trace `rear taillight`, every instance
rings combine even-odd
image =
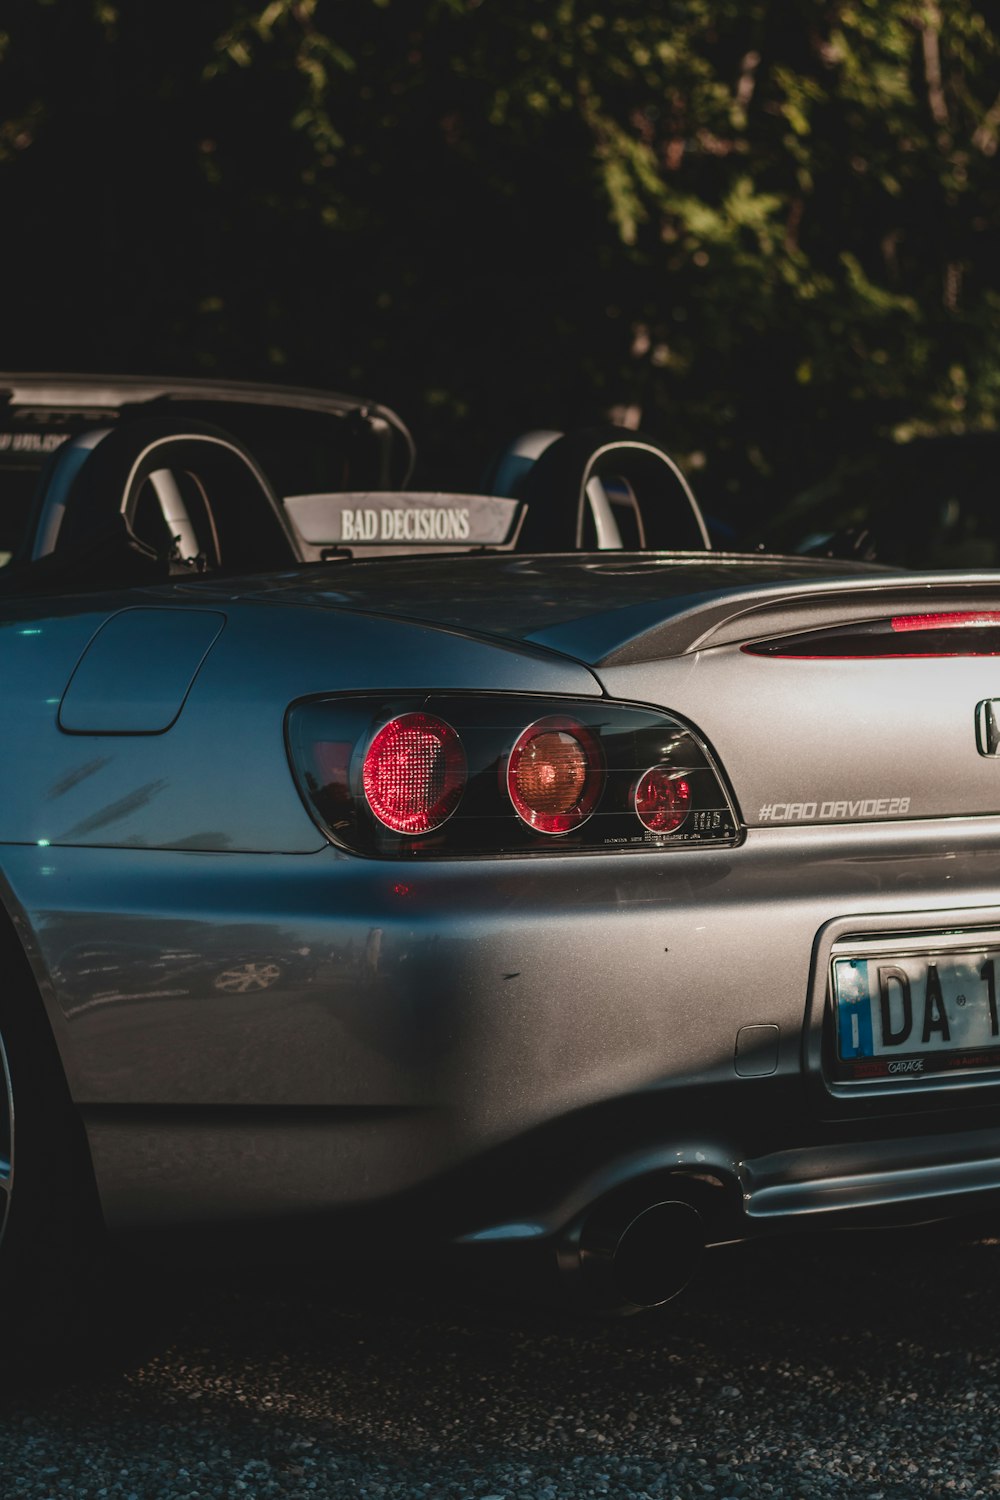
[[[653,832],[664,834],[671,833],[680,828],[688,815],[691,805],[691,793],[690,784],[685,775],[658,765],[647,770],[640,779],[636,789],[635,800],[636,813],[643,826]]]
[[[597,738],[577,720],[551,715],[530,726],[520,735],[511,752],[506,771],[506,783],[512,804],[518,814],[530,827],[547,834],[563,834],[578,826],[592,814],[603,786],[603,766]]]
[[[414,712],[394,718],[381,728],[367,749],[362,768],[362,785],[367,802],[378,821],[393,832],[414,835],[431,832],[445,822],[455,810],[466,782],[466,762],[458,735],[446,721],[424,713]]]
[[[694,731],[669,714],[600,699],[571,701],[502,694],[354,695],[303,702],[290,709],[287,728],[290,757],[300,791],[313,817],[333,841],[356,853],[384,857],[551,853],[604,849],[623,850],[735,842],[740,835],[736,815],[717,769]]]

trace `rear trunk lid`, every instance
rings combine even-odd
[[[1000,813],[1000,645],[1000,573],[913,574],[809,559],[688,554],[672,555],[475,556],[362,563],[267,582],[256,596],[428,621],[472,634],[522,642],[570,656],[590,667],[610,697],[663,707],[689,722],[709,745],[730,782],[745,825],[840,823]]]

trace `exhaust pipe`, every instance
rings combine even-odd
[[[703,1218],[690,1204],[679,1200],[666,1200],[640,1206],[617,1198],[595,1208],[583,1223],[579,1241],[579,1263],[594,1295],[605,1304],[633,1311],[656,1307],[670,1301],[687,1286],[699,1264],[706,1242]]]

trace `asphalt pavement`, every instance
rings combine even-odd
[[[356,1500],[537,1500],[851,1496],[853,1500],[1000,1495],[1000,1243],[982,1222],[963,1231],[928,1229],[870,1236],[843,1235],[716,1251],[685,1298],[653,1315],[623,1320],[575,1320],[491,1299],[459,1282],[416,1276],[399,1283],[343,1270],[280,1268],[149,1277],[129,1354],[96,1349],[90,1367],[7,1393],[0,1411],[0,1498],[12,1500],[297,1500],[326,1496]]]

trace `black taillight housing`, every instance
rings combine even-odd
[[[412,693],[315,698],[292,705],[286,723],[289,755],[299,790],[314,819],[334,843],[361,855],[394,858],[645,850],[735,843],[741,835],[736,813],[718,770],[694,730],[673,716],[649,708],[594,699],[542,698],[526,694]]]

